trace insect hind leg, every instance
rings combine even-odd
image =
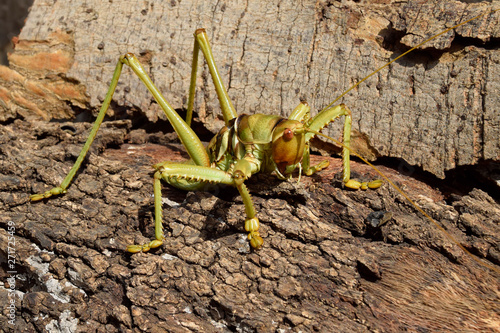
[[[186,118],[186,123],[190,126],[194,104],[195,88],[198,63],[198,57],[200,48],[205,59],[214,84],[226,126],[228,126],[230,121],[238,116],[225,87],[223,83],[215,62],[205,29],[201,28],[196,30],[194,34],[195,41],[194,42],[192,66],[187,113]]]

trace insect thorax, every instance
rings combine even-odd
[[[241,159],[250,154],[261,162],[260,171],[269,173],[275,170],[276,166],[272,158],[272,153],[271,149],[273,128],[284,118],[278,116],[258,114],[250,115],[243,114],[231,120],[228,126],[224,126],[212,139],[207,147],[207,151],[213,166],[221,170],[228,171],[237,160]]]

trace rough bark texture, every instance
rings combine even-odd
[[[475,11],[483,11],[491,5],[447,2],[447,8],[414,2],[408,4],[386,1],[368,3],[308,2],[298,4],[174,1],[168,2],[88,1],[84,4],[36,1],[11,59],[11,68],[0,67],[0,120],[0,215],[0,307],[0,331],[125,332],[254,332],[296,331],[375,332],[428,331],[499,332],[500,205],[486,193],[476,188],[463,196],[442,194],[434,188],[388,168],[382,169],[468,249],[497,269],[488,269],[472,260],[386,184],[376,191],[353,192],[342,189],[334,174],[340,171],[340,160],[331,159],[331,167],[312,177],[303,177],[300,183],[259,175],[247,181],[261,222],[265,245],[260,251],[250,250],[243,227],[244,209],[236,190],[227,187],[209,192],[182,192],[165,185],[163,191],[166,244],[152,253],[131,255],[123,252],[127,244],[145,242],[153,237],[152,164],[164,160],[184,160],[186,155],[174,136],[140,127],[137,118],[104,123],[82,169],[65,195],[31,204],[27,196],[59,185],[78,155],[92,124],[83,122],[44,122],[36,118],[68,119],[99,107],[119,54],[129,51],[138,53],[155,81],[175,107],[184,107],[189,78],[192,43],[191,33],[200,26],[207,28],[225,82],[239,112],[272,112],[287,115],[301,96],[320,109],[342,90],[391,57],[415,36],[433,34]],[[480,41],[498,37],[498,15],[487,17],[395,65],[358,89],[345,101],[355,113],[354,125],[375,153],[401,156],[439,174],[457,164],[470,164],[482,158],[498,159],[498,53],[490,43],[481,48]],[[137,79],[126,70],[111,108],[116,118],[143,112],[149,119],[163,125],[155,104]],[[209,130],[220,127],[220,115],[208,74],[205,69],[199,79],[197,117]],[[10,290],[16,295],[15,326],[8,323]],[[357,177],[376,177],[368,166],[353,163]],[[11,270],[18,272],[14,287],[7,281]],[[14,268],[5,265],[10,254],[16,257]],[[11,226],[15,226],[15,245],[9,242]]]
[[[12,67],[0,69],[0,104],[4,109],[0,116],[3,121],[21,116],[27,119],[72,118],[83,109],[97,110],[103,100],[118,56],[128,51],[138,54],[152,77],[171,104],[179,108],[185,107],[190,74],[193,33],[196,28],[205,27],[208,31],[223,80],[239,113],[272,113],[287,116],[303,97],[317,110],[324,107],[343,91],[381,65],[423,39],[457,23],[494,7],[494,3],[468,3],[464,1],[413,1],[407,2],[386,0],[360,2],[316,1],[266,1],[262,2],[218,1],[106,1],[92,0],[83,2],[35,1],[10,61]],[[354,111],[354,128],[372,156],[400,157],[443,178],[445,171],[460,165],[471,165],[483,160],[500,160],[499,65],[498,39],[500,14],[496,13],[481,18],[426,45],[425,51],[415,52],[376,75],[342,100]],[[112,107],[115,113],[137,109],[153,121],[163,116],[143,85],[129,73],[124,73]],[[199,119],[212,131],[218,130],[223,122],[206,68],[198,80],[198,96],[196,104]],[[337,135],[339,126],[331,126],[330,132]]]
[[[37,203],[28,203],[28,193],[38,193],[59,184],[77,156],[88,133],[89,124],[26,122],[18,120],[0,129],[0,259],[5,264],[9,246],[15,249],[16,266],[1,270],[1,281],[12,275],[6,270],[17,270],[16,286],[5,283],[0,292],[0,325],[4,331],[168,332],[274,332],[279,329],[286,331],[383,332],[420,331],[491,332],[500,330],[498,273],[476,264],[387,185],[376,191],[348,191],[341,189],[333,174],[340,170],[339,160],[331,159],[332,167],[311,178],[304,176],[302,181],[280,181],[271,176],[257,176],[248,181],[261,222],[266,245],[259,251],[250,250],[243,227],[244,209],[237,192],[230,187],[210,192],[182,192],[165,185],[164,221],[166,240],[164,246],[150,253],[130,255],[123,252],[127,244],[145,242],[153,237],[152,164],[162,160],[179,160],[186,157],[179,145],[164,136],[131,129],[128,120],[105,123],[84,166],[66,195]],[[498,268],[500,263],[500,206],[484,192],[475,189],[463,197],[453,197],[444,203],[440,194],[426,185],[383,167],[395,182],[401,185],[457,239],[466,247]],[[17,294],[15,326],[8,324],[8,292],[11,288]],[[355,163],[352,168],[362,176],[375,177],[369,167]],[[15,246],[8,244],[8,226],[15,227]],[[381,227],[372,227],[369,221],[378,222],[384,216],[389,218]]]

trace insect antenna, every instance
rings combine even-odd
[[[400,188],[396,185],[384,174],[376,167],[351,148],[345,145],[341,142],[333,138],[321,133],[307,129],[307,131],[326,138],[349,150],[351,154],[355,155],[372,168],[395,189],[412,205],[448,237],[452,242],[456,244],[475,261],[481,265],[497,272],[500,273],[500,269],[488,263],[485,263],[475,256],[462,245],[448,232],[421,208]],[[322,111],[327,109],[336,103],[349,92],[359,86],[363,82],[380,71],[414,50],[444,34],[461,26],[484,16],[492,14],[500,10],[500,9],[493,9],[493,10],[486,12],[454,25],[431,37],[426,39],[420,43],[406,51],[389,62],[380,67],[359,81],[341,94],[325,107],[324,107]]]
[[[494,13],[500,10],[500,9],[495,9],[488,12],[483,13],[446,29],[439,33],[425,40],[403,53],[387,63],[377,69],[373,72],[362,79],[345,91],[324,108],[322,109],[324,110],[328,109],[337,102],[349,92],[357,87],[363,82],[383,69],[404,56],[427,43],[444,34],[461,26],[477,19],[483,16]]]

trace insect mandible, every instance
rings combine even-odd
[[[350,153],[354,153],[350,148],[351,111],[344,105],[331,106],[342,97],[365,80],[398,59],[429,41],[457,27],[488,13],[484,13],[450,28],[428,39],[384,65],[349,89],[313,117],[309,117],[309,106],[303,101],[295,108],[287,119],[278,116],[258,114],[238,116],[221,79],[204,29],[196,29],[193,55],[193,59],[186,120],[182,119],[163,97],[145,71],[136,57],[130,53],[121,56],[117,64],[107,93],[97,118],[82,150],[71,170],[59,186],[40,194],[30,195],[30,201],[36,201],[65,193],[84,159],[104,118],[113,96],[124,64],[129,66],[146,86],[164,112],[190,156],[190,160],[185,163],[162,162],[153,166],[156,170],[154,177],[155,239],[145,244],[127,246],[129,252],[144,252],[162,245],[164,239],[161,190],[161,179],[175,187],[186,190],[200,190],[208,183],[224,184],[236,187],[242,197],[246,212],[245,226],[251,246],[257,248],[262,246],[263,240],[259,233],[259,221],[248,190],[244,182],[252,175],[258,172],[274,173],[280,178],[285,178],[299,167],[299,173],[310,175],[327,167],[329,162],[322,162],[311,167],[309,159],[309,142],[316,135],[323,135],[318,132],[339,117],[344,117],[343,143],[339,143],[343,148],[343,180],[346,187],[357,189],[376,188],[382,185],[381,179],[365,183],[350,178]],[[193,110],[198,59],[200,49],[210,70],[221,108],[225,125],[205,148],[190,126]]]

